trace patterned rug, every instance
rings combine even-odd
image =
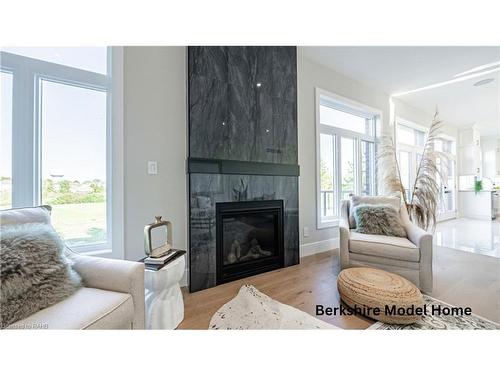
[[[236,297],[225,304],[213,315],[209,325],[209,329],[225,329],[229,330],[248,329],[335,329],[339,328],[286,304],[280,303],[261,292],[251,285],[244,285],[240,289]],[[384,330],[473,330],[478,329],[483,330],[500,329],[500,325],[477,315],[463,316],[426,315],[422,317],[421,321],[413,324],[405,325],[394,325],[378,322],[372,325],[367,329]],[[454,307],[424,294],[424,302],[428,305],[440,305],[444,307]]]
[[[422,316],[420,321],[416,323],[403,325],[387,324],[388,323],[376,322],[367,329],[384,330],[491,330],[500,329],[500,325],[485,318],[473,314],[469,316],[457,316],[435,315],[428,315]],[[430,311],[431,305],[452,308],[453,306],[426,295],[424,295],[424,302]]]

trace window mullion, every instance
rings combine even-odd
[[[34,93],[35,77],[33,72],[23,67],[18,67],[14,71],[12,110],[12,155],[13,159],[12,164],[12,207],[18,207],[31,206],[37,204],[35,189],[35,151],[34,147],[35,141],[35,129],[33,125],[35,103]]]

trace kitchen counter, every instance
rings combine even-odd
[[[500,190],[498,190],[492,189],[494,190],[482,190],[477,194],[482,193],[489,193],[500,192]],[[459,190],[459,192],[476,192],[473,190]]]
[[[462,190],[458,192],[458,206],[460,217],[484,220],[491,220],[495,218],[494,197],[497,190],[484,190],[477,193],[472,190]]]

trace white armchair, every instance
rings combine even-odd
[[[73,268],[81,275],[83,287],[74,294],[62,301],[39,311],[26,318],[13,323],[7,327],[12,329],[27,328],[72,329],[145,329],[144,264],[137,262],[102,258],[82,255],[67,249],[66,254],[73,262]],[[28,223],[41,223],[50,224],[50,206],[16,209],[0,211],[0,225],[12,225]]]
[[[433,283],[432,266],[432,235],[417,226],[410,221],[406,208],[403,204],[400,209],[400,215],[407,233],[407,238],[357,233],[349,217],[350,213],[350,200],[344,200],[341,205],[340,236],[340,257],[341,269],[362,266],[381,269],[401,275],[415,284],[425,293],[432,292]]]

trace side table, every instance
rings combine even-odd
[[[184,305],[183,298],[179,283],[183,276],[186,264],[185,258],[184,254],[166,265],[162,268],[156,271],[145,269],[145,293],[146,315],[146,329],[175,329],[184,318]]]

